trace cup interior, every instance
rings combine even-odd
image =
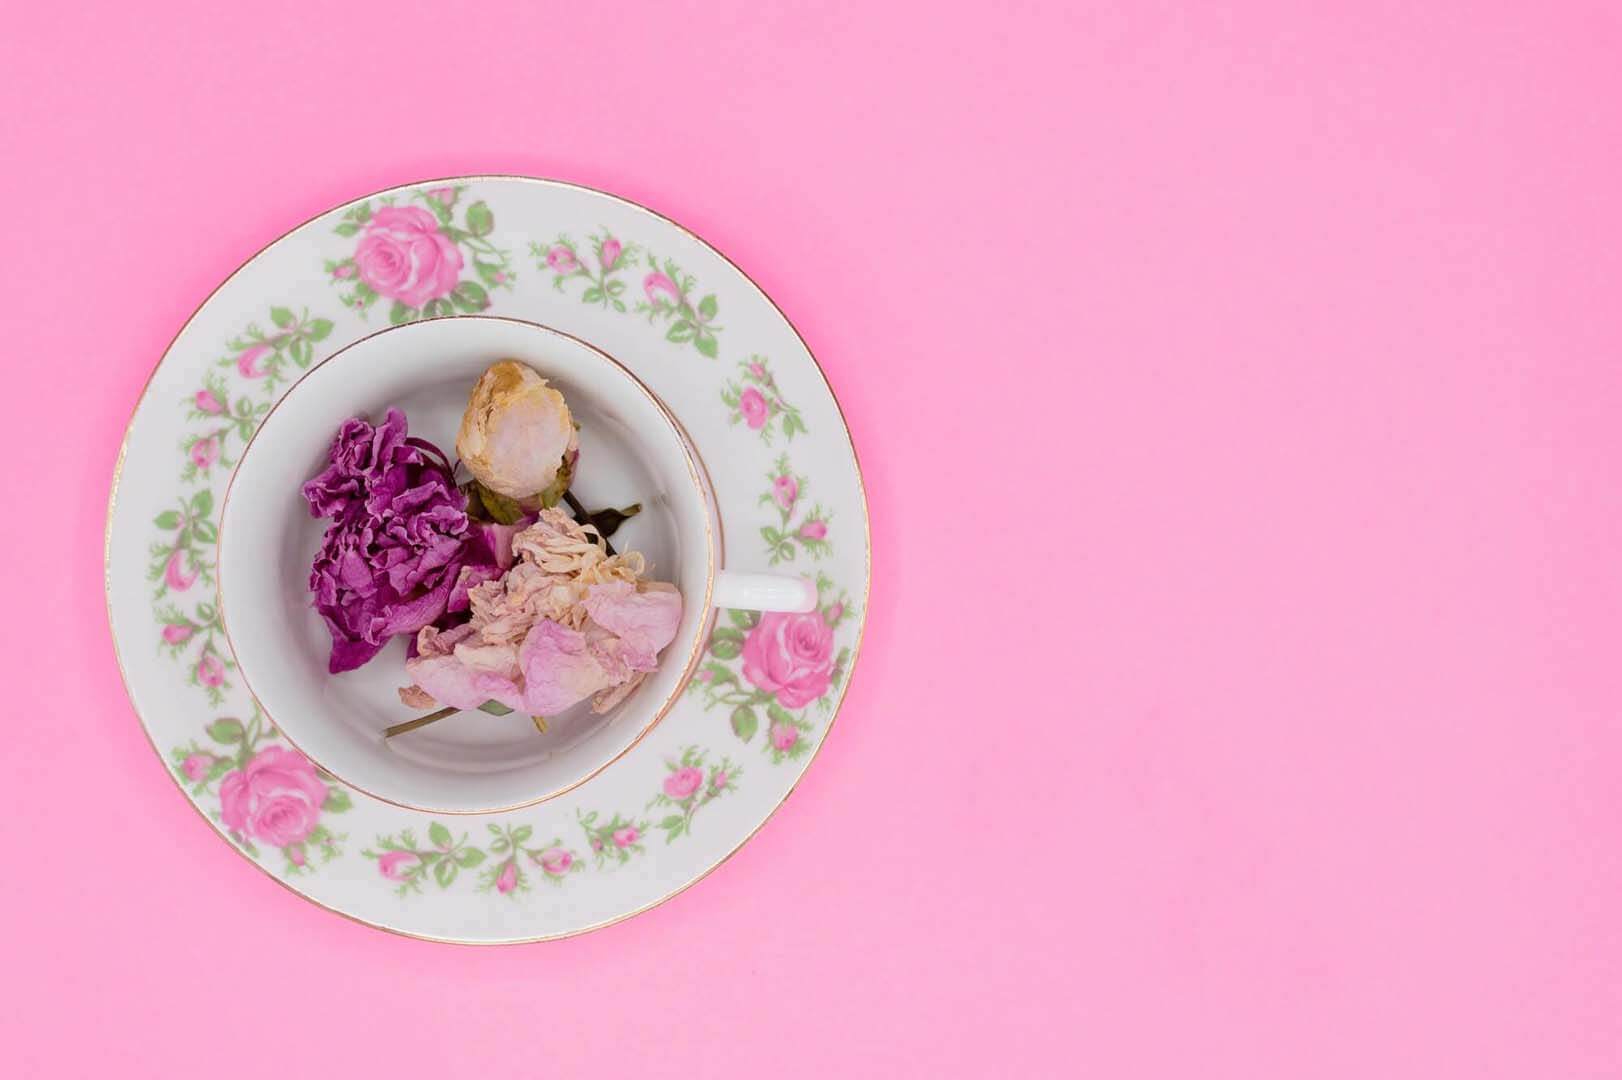
[[[356,788],[397,804],[443,813],[483,812],[526,805],[567,791],[619,757],[662,717],[697,659],[718,557],[715,506],[692,447],[661,402],[614,359],[573,337],[540,325],[503,318],[471,316],[410,323],[361,339],[311,369],[267,416],[242,456],[225,498],[220,535],[219,579],[226,635],[247,686],[285,736],[316,763]],[[308,577],[327,522],[310,518],[299,488],[324,467],[332,438],[342,420],[361,414],[377,422],[391,405],[406,411],[411,434],[430,439],[455,460],[454,439],[473,384],[487,366],[505,358],[529,364],[563,393],[580,428],[581,455],[571,492],[590,509],[640,502],[644,511],[622,525],[612,542],[646,555],[651,577],[675,583],[684,597],[681,624],[658,667],[625,702],[599,716],[585,703],[551,717],[544,736],[522,712],[499,717],[473,710],[385,741],[383,729],[420,714],[402,705],[396,691],[407,683],[403,637],[357,671],[332,676],[326,669],[331,637],[309,600]]]

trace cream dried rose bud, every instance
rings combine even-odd
[[[520,502],[540,497],[550,505],[561,496],[560,478],[565,484],[578,450],[577,434],[564,396],[527,365],[508,360],[491,365],[475,384],[455,443],[459,456],[484,488]]]

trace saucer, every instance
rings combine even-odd
[[[661,903],[708,873],[756,832],[802,776],[835,719],[861,639],[869,579],[868,523],[859,467],[839,407],[811,354],[782,313],[741,271],[693,234],[653,212],[613,196],[560,182],[511,177],[466,177],[393,188],[334,209],[287,233],[234,272],[186,323],[152,374],[126,432],[109,505],[106,573],[109,616],[120,667],[135,711],[177,784],[215,830],[256,866],[311,902],[382,929],[434,940],[501,944],[567,936],[612,923]],[[515,811],[442,815],[380,801],[322,770],[282,736],[249,694],[224,639],[216,551],[223,496],[246,443],[292,382],[319,360],[389,325],[475,312],[555,326],[619,360],[668,404],[708,466],[730,568],[808,575],[818,583],[818,610],[794,616],[722,611],[704,640],[702,657],[665,719],[607,768],[549,802]]]

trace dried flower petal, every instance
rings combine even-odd
[[[569,410],[561,394],[528,366],[507,359],[489,367],[474,386],[455,444],[462,461],[483,487],[513,500],[536,500],[547,506],[556,502],[562,490],[552,491],[562,471],[565,485],[578,451],[578,439]]]

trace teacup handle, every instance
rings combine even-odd
[[[712,599],[715,607],[768,612],[802,613],[812,611],[817,607],[818,598],[816,584],[807,578],[773,574],[722,570],[717,575]]]

